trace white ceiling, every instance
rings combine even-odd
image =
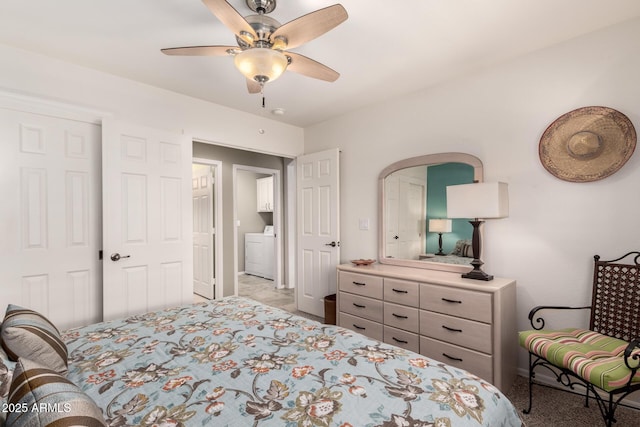
[[[270,116],[277,120],[304,127],[382,100],[428,87],[453,77],[475,72],[481,68],[627,20],[640,16],[640,0],[404,0],[400,1],[328,0],[278,0],[276,10],[269,15],[282,23],[340,1],[350,15],[348,20],[328,33],[292,51],[306,55],[340,72],[342,76],[334,83],[319,81],[290,72],[265,87],[267,112],[278,106],[286,110],[285,116]],[[232,57],[169,57],[160,52],[160,48],[195,45],[235,45],[235,38],[209,11],[200,0],[1,0],[0,5],[0,43],[40,53],[251,113],[263,114],[260,95],[248,95],[244,79],[234,67]],[[252,13],[243,0],[228,0],[244,16]]]

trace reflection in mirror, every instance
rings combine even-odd
[[[446,186],[482,181],[482,164],[476,157],[461,153],[442,153],[403,160],[387,167],[380,175],[380,213],[379,254],[381,263],[411,266],[432,269],[462,272],[469,270],[472,258],[471,247],[472,226],[466,219],[446,219]]]

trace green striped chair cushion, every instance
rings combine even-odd
[[[7,308],[6,314],[1,327],[0,340],[3,348],[11,360],[16,361],[21,357],[30,359],[54,370],[66,376],[68,364],[68,354],[66,346],[62,340],[59,331],[47,318],[35,311],[10,304]]]
[[[533,354],[542,357],[556,366],[568,369],[586,381],[606,391],[612,391],[625,385],[631,376],[631,372],[624,363],[624,351],[628,345],[626,341],[614,338],[585,329],[568,328],[559,330],[531,330],[519,332],[519,344]],[[632,378],[632,383],[640,383],[640,371]]]
[[[20,359],[17,363],[10,389],[8,403],[13,410],[7,415],[6,427],[39,427],[43,426],[58,427],[85,426],[90,427],[102,427],[106,426],[102,413],[90,397],[68,380],[55,372],[27,359]]]

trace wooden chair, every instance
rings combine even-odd
[[[614,414],[622,399],[640,389],[640,306],[640,252],[630,252],[621,257],[610,261],[601,261],[599,256],[595,255],[592,298],[591,307],[539,306],[530,310],[529,317],[533,330],[519,332],[519,344],[529,351],[529,407],[522,412],[529,413],[532,407],[532,391],[536,368],[544,367],[555,374],[558,382],[572,390],[578,385],[586,387],[585,404],[588,408],[590,397],[595,399],[606,424],[609,427],[616,422]],[[544,330],[545,321],[540,313],[545,310],[590,310],[590,323],[588,329],[570,328],[555,330]],[[622,261],[627,257],[632,258],[632,263]]]

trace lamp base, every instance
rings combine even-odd
[[[462,278],[465,278],[477,280],[490,281],[494,279],[493,275],[490,275],[481,270],[473,270],[468,273],[462,274]]]
[[[474,269],[469,272],[462,275],[463,278],[467,278],[477,280],[489,281],[493,280],[493,276],[486,273],[480,268],[484,264],[479,258],[475,258],[471,263]]]

